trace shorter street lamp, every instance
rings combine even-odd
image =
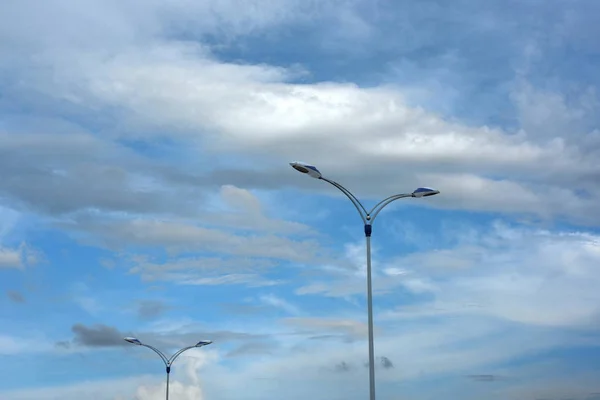
[[[168,400],[169,396],[169,381],[171,366],[172,364],[178,356],[189,349],[198,348],[211,344],[213,342],[210,340],[204,340],[200,341],[195,345],[186,347],[181,349],[171,356],[171,358],[167,358],[161,351],[150,345],[145,344],[140,341],[136,338],[132,337],[125,337],[124,340],[132,344],[141,346],[146,347],[152,350],[159,355],[165,364],[167,377],[166,380],[166,399]]]

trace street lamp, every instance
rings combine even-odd
[[[161,351],[150,345],[145,344],[140,341],[136,338],[132,337],[125,337],[124,340],[132,344],[141,346],[146,347],[152,350],[159,355],[165,364],[167,377],[166,380],[166,400],[170,399],[169,398],[169,381],[171,366],[177,357],[184,352],[190,349],[202,347],[208,345],[213,342],[209,340],[204,340],[200,341],[195,345],[186,347],[181,349],[171,356],[171,358],[167,358]]]
[[[378,203],[368,212],[358,199],[348,190],[338,183],[323,177],[322,173],[314,166],[301,162],[293,162],[289,164],[296,170],[313,178],[325,181],[334,186],[348,197],[357,210],[364,224],[364,231],[366,239],[367,271],[367,295],[368,317],[369,366],[370,400],[375,400],[375,382],[374,359],[373,322],[372,297],[371,258],[371,242],[372,224],[379,213],[383,208],[392,202],[399,199],[409,197],[418,198],[431,196],[441,193],[437,190],[426,187],[421,187],[408,194],[398,194],[387,197]]]

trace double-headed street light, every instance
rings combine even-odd
[[[168,400],[169,396],[169,381],[171,366],[177,357],[184,352],[190,349],[202,347],[208,345],[213,342],[209,340],[204,340],[200,341],[195,345],[186,347],[181,349],[174,354],[168,359],[161,351],[150,345],[145,344],[140,341],[136,338],[132,337],[125,337],[124,340],[132,344],[133,344],[149,348],[159,355],[165,364],[167,377],[166,380],[166,400]]]
[[[431,196],[441,193],[437,190],[426,187],[422,187],[418,188],[411,193],[403,194],[398,194],[387,197],[378,203],[368,212],[358,199],[348,190],[338,183],[324,177],[316,167],[302,162],[293,162],[289,164],[298,171],[311,177],[325,181],[334,186],[348,197],[357,210],[364,224],[364,231],[366,239],[367,267],[367,295],[368,317],[369,366],[370,400],[375,400],[375,382],[374,359],[373,321],[372,298],[371,257],[371,244],[370,240],[372,231],[372,224],[379,213],[383,208],[392,202],[399,199],[409,197],[418,198]]]

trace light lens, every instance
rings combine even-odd
[[[139,345],[143,344],[136,338],[132,337],[125,337],[124,340],[128,342],[134,344]]]

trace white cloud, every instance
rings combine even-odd
[[[541,138],[529,125],[515,133],[484,127],[473,127],[447,120],[423,110],[409,107],[403,98],[402,91],[393,87],[360,88],[354,85],[333,83],[305,84],[286,83],[291,72],[277,67],[228,64],[211,58],[204,50],[173,43],[161,43],[144,50],[132,49],[107,60],[91,52],[88,59],[65,70],[53,91],[79,97],[84,101],[123,108],[132,127],[144,127],[147,135],[160,133],[150,128],[169,126],[171,138],[176,131],[186,139],[209,139],[203,143],[220,152],[241,151],[281,162],[281,171],[285,168],[284,159],[300,158],[311,159],[329,174],[350,183],[361,182],[364,192],[368,189],[383,193],[396,189],[394,176],[400,171],[408,190],[423,184],[438,185],[444,194],[434,204],[462,208],[508,212],[528,212],[545,217],[559,215],[585,222],[594,209],[598,187],[592,180],[587,182],[593,198],[580,197],[573,189],[562,186],[564,177],[570,176],[572,181],[582,181],[599,172],[594,155],[576,142],[566,142],[557,134]],[[584,132],[579,137],[592,137],[594,133]],[[590,113],[586,109],[572,111]]]
[[[23,269],[27,266],[32,266],[37,264],[44,259],[42,253],[35,249],[25,243],[21,243],[20,247],[14,248],[9,248],[0,246],[0,269],[7,268]]]
[[[210,278],[196,278],[190,277],[181,281],[181,284],[190,285],[228,285],[243,284],[252,287],[256,287],[271,286],[283,283],[283,281],[271,280],[267,280],[256,274],[228,274]]]
[[[489,226],[465,229],[463,238],[460,231],[450,227],[447,234],[452,236],[452,241],[439,247],[392,258],[374,257],[373,280],[375,303],[399,292],[408,295],[407,304],[399,304],[396,312],[384,311],[378,317],[389,321],[396,318],[415,318],[462,314],[499,317],[510,321],[536,325],[562,327],[590,327],[598,320],[600,298],[596,289],[600,283],[597,265],[600,265],[600,239],[596,234],[574,231],[550,231],[528,226],[509,226],[499,221]],[[295,292],[299,295],[322,295],[334,297],[365,296],[365,275],[324,269],[321,273],[330,275],[328,279],[305,281]]]
[[[398,190],[398,180],[409,190],[425,184],[440,187],[442,196],[427,203],[445,207],[491,211],[531,213],[543,217],[563,216],[579,223],[598,222],[595,205],[599,198],[597,155],[597,136],[590,124],[597,99],[592,90],[587,90],[581,101],[567,104],[559,94],[538,92],[529,85],[518,86],[513,97],[522,114],[521,126],[513,131],[464,124],[409,105],[402,88],[382,85],[368,88],[333,82],[306,84],[290,83],[299,73],[293,68],[220,62],[205,46],[160,38],[177,24],[161,24],[156,21],[187,21],[191,15],[211,15],[210,22],[186,29],[213,32],[221,19],[236,34],[269,27],[303,16],[334,15],[341,2],[257,2],[240,14],[234,2],[211,2],[201,6],[187,1],[166,7],[152,1],[133,16],[127,11],[141,4],[136,1],[122,4],[89,2],[96,13],[86,12],[89,46],[84,52],[76,44],[53,53],[54,48],[38,54],[38,68],[16,68],[15,72],[37,92],[45,93],[49,101],[64,100],[80,111],[117,110],[119,124],[126,128],[104,134],[101,143],[116,136],[147,140],[165,136],[188,149],[230,155],[244,153],[257,169],[263,168],[264,178],[250,184],[256,186],[280,186],[289,179],[284,161],[303,158],[321,166],[330,175],[365,193],[381,195]],[[77,173],[72,161],[63,163],[68,179],[55,177],[61,193],[77,193],[85,199],[33,196],[33,189],[13,184],[4,189],[16,198],[48,203],[59,200],[61,204],[51,204],[59,210],[98,205],[126,211],[144,204],[146,211],[169,210],[188,213],[194,207],[175,195],[137,192],[135,182],[155,179],[154,191],[167,172],[140,170],[126,164],[112,174],[121,177],[89,193],[73,188],[95,178],[107,183],[105,166],[99,165]],[[109,34],[123,37],[124,44],[105,46],[105,38],[98,36],[102,20],[113,18],[120,28]],[[362,2],[342,1],[345,11],[340,18],[356,25],[356,8]],[[247,170],[228,171],[235,185],[247,179]],[[265,220],[256,208],[249,224],[261,225]],[[24,6],[12,11],[23,17],[28,9]],[[65,38],[60,31],[53,36],[61,45]],[[229,197],[232,188],[225,185],[222,194]],[[130,23],[138,28],[139,39],[133,34]],[[45,146],[46,155],[59,146]],[[116,191],[121,195],[108,198],[106,193]],[[590,193],[584,197],[578,190],[583,187]],[[27,34],[12,23],[10,29]],[[188,183],[200,178],[187,175]],[[44,21],[36,21],[52,32]],[[577,135],[570,134],[575,123]],[[68,23],[65,32],[73,28]]]
[[[0,268],[18,268],[18,269],[23,267],[21,259],[21,252],[18,250],[10,249],[6,249],[0,248]]]
[[[156,376],[143,376],[139,377],[130,377],[117,380],[84,381],[69,385],[54,387],[44,387],[33,389],[29,389],[9,391],[2,392],[2,398],[8,400],[30,400],[34,399],[47,400],[55,400],[59,399],[70,400],[75,400],[88,397],[95,398],[101,400],[123,400],[132,398],[136,387],[146,387],[151,385],[160,377]]]
[[[263,303],[270,306],[281,309],[292,315],[298,315],[302,313],[299,307],[279,297],[272,294],[267,294],[259,296],[259,300]]]
[[[481,234],[475,243],[431,253],[416,253],[399,259],[394,263],[405,266],[416,266],[412,272],[422,276],[428,276],[435,287],[435,301],[421,305],[401,307],[390,317],[428,315],[442,313],[491,315],[513,321],[536,325],[561,326],[592,326],[600,311],[597,305],[600,301],[596,287],[600,284],[597,265],[600,265],[600,238],[592,234],[580,232],[552,232],[540,229],[510,227],[497,222]],[[468,304],[475,304],[479,307],[464,307]]]

